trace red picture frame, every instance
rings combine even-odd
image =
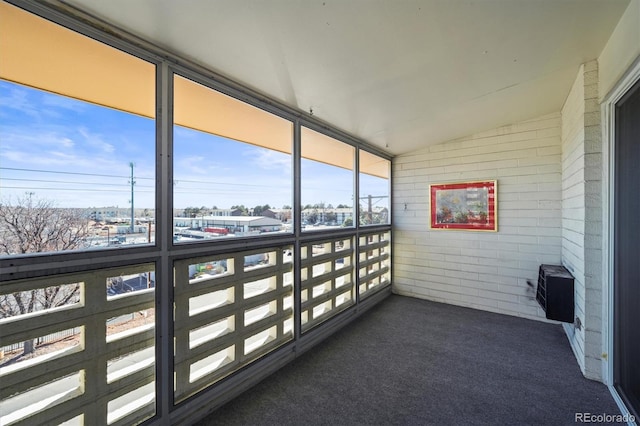
[[[435,184],[430,184],[430,228],[437,230],[463,230],[497,232],[497,180],[492,180],[481,181]]]

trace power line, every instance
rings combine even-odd
[[[130,176],[108,175],[104,174],[88,173],[73,172],[57,171],[37,169],[16,168],[8,167],[0,167],[0,170],[6,170],[30,172],[58,174],[85,176],[100,177],[115,178],[130,179]],[[174,185],[178,185],[181,183],[193,183],[207,185],[219,185],[262,188],[273,188],[273,185],[250,184],[246,183],[238,183],[219,181],[189,180],[179,179],[174,179]],[[32,180],[25,178],[10,178],[0,177],[0,181],[5,180],[44,182],[52,182],[48,180]],[[349,189],[332,188],[332,192],[347,192],[352,191]],[[304,187],[303,189],[323,190],[327,188],[315,187]],[[90,184],[91,183],[79,182],[55,181],[62,183]],[[156,178],[148,177],[140,177],[136,176],[135,179],[154,180]],[[196,190],[199,188],[187,187],[183,189]],[[137,186],[140,187],[152,188],[154,186]],[[106,185],[106,183],[96,183],[96,185]],[[128,188],[131,184],[126,184]]]
[[[130,188],[130,183],[124,183],[120,184],[116,183],[94,182],[65,181],[41,179],[19,178],[13,178],[1,177],[0,181],[36,182],[57,183],[67,184],[86,185],[108,186],[121,185]],[[272,188],[272,186],[263,185],[241,184],[233,184],[220,182],[198,181],[188,181],[194,183],[198,183],[208,185],[202,189],[211,189],[209,185],[226,185],[247,186],[249,187],[254,186],[267,187]],[[136,182],[136,188],[155,188],[151,185],[138,185]],[[200,187],[186,187],[182,189],[195,190],[201,189]],[[176,191],[180,190],[178,187]],[[139,179],[137,176],[135,179]],[[146,177],[141,179],[147,179]]]
[[[88,185],[109,186],[120,185],[116,183],[89,182],[67,181],[62,181],[54,180],[56,181],[41,179],[15,178],[4,178],[3,176],[0,180],[12,181],[33,182],[61,183],[64,184]],[[136,187],[153,188],[155,186],[150,185],[142,185]],[[120,184],[123,185],[130,186],[127,184]]]
[[[177,188],[172,192],[175,194],[217,195],[228,194],[261,194],[264,192],[257,190],[252,190],[240,191],[231,189],[227,190],[213,188],[208,186],[203,188],[197,187]],[[130,184],[121,184],[123,189],[89,188],[71,188],[49,187],[17,186],[10,186],[0,185],[0,188],[9,189],[40,190],[77,191],[106,192],[122,192],[130,190]],[[110,186],[112,187],[117,184],[83,182],[55,181],[32,179],[22,179],[4,178],[0,180],[24,182],[34,182],[59,183],[79,185]],[[154,188],[154,186],[148,185],[136,185],[136,188]],[[152,193],[155,191],[149,190],[140,190],[139,193]],[[349,190],[335,190],[332,192],[349,192]],[[309,189],[324,189],[322,188],[306,188]]]
[[[21,171],[32,172],[46,173],[59,174],[73,175],[88,176],[100,177],[117,178],[122,178],[127,179],[130,177],[128,176],[108,175],[104,174],[74,172],[58,171],[35,169],[16,168],[8,167],[0,167],[0,169],[5,170]],[[135,177],[138,179],[155,180],[155,178],[147,177]]]
[[[120,193],[126,190],[120,190],[98,189],[92,189],[86,188],[88,189],[78,188],[65,188],[64,191],[72,191],[95,192],[113,192]],[[60,188],[42,187],[30,187],[8,186],[0,186],[0,188],[9,189],[35,190],[51,190],[60,191]],[[153,193],[156,191],[138,191],[140,192],[149,193]]]
[[[130,179],[130,176],[107,175],[103,174],[90,173],[70,172],[35,169],[16,168],[8,167],[0,167],[0,170],[6,170],[30,172],[72,175],[114,178]],[[247,184],[243,183],[238,183],[215,181],[185,180],[180,179],[175,179],[174,184],[185,183],[195,183],[209,185],[221,185],[236,186],[253,187],[272,188],[272,185]],[[0,180],[30,181],[35,182],[52,182],[48,180],[41,180],[22,178],[8,178],[2,177]],[[156,178],[144,177],[140,177],[136,176],[135,179],[154,180]],[[90,183],[79,182],[57,181],[55,182],[68,183],[88,184]],[[141,187],[153,187],[151,186],[138,186]],[[105,185],[105,183],[96,183],[99,184]],[[130,187],[130,184],[125,184],[129,187]]]
[[[360,200],[368,200],[369,207],[375,206],[376,205],[381,201],[384,199],[386,199],[390,197],[386,195],[384,196],[374,196],[360,197]],[[371,201],[375,199],[377,201],[373,202]]]

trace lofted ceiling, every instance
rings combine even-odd
[[[64,0],[68,4],[253,89],[303,111],[311,111],[318,118],[392,154],[402,154],[433,144],[560,110],[574,80],[581,63],[597,58],[630,0],[170,0]]]

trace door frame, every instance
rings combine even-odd
[[[640,79],[640,55],[633,63],[608,94],[604,97],[601,105],[602,121],[602,133],[603,177],[602,186],[603,227],[602,231],[603,239],[603,273],[602,278],[604,285],[602,294],[603,298],[602,304],[603,308],[602,316],[603,320],[602,329],[602,346],[604,350],[602,358],[602,377],[623,414],[630,414],[614,386],[614,364],[615,360],[614,333],[614,223],[615,195],[614,189],[615,179],[615,136],[616,104]]]

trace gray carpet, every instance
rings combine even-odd
[[[575,412],[620,414],[605,385],[583,378],[561,326],[393,295],[338,333],[198,423],[198,425],[534,425],[575,425]]]

